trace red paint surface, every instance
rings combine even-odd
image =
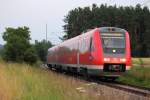
[[[125,65],[130,66],[131,62],[130,47],[130,43],[129,36],[128,32],[125,33],[126,39],[126,53],[124,57],[106,57],[111,59],[109,60],[111,61],[104,62],[104,58],[105,58],[103,54],[103,49],[101,44],[99,28],[97,28],[93,30],[84,34],[78,36],[74,38],[68,40],[56,46],[49,49],[49,53],[53,53],[52,54],[48,56],[48,60],[47,60],[49,64],[53,63],[58,64],[77,64],[77,54],[79,51],[79,63],[82,65],[103,65],[105,63],[110,63],[123,64],[127,64]],[[90,51],[90,38],[92,38],[92,41],[94,45],[94,51]],[[121,58],[125,58],[126,60],[125,62],[121,62],[120,60]]]

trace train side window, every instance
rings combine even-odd
[[[79,49],[80,53],[82,49],[82,42],[83,41],[79,40]]]
[[[94,46],[92,36],[90,39],[90,52],[93,52],[94,50]]]
[[[89,51],[90,41],[90,39],[88,38],[86,38],[86,52]]]
[[[80,40],[82,41],[81,44],[81,51],[83,54],[84,50],[84,39]]]
[[[84,41],[83,46],[83,52],[86,52],[86,39],[83,39],[83,43]]]

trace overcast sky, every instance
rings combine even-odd
[[[95,4],[99,5],[107,3],[109,5],[115,5],[120,6],[122,5],[127,6],[131,5],[134,6],[139,3],[149,7],[150,9],[150,0],[0,0],[0,33],[4,32],[6,27],[13,27],[15,28],[19,26],[27,26],[30,28],[32,41],[31,41],[33,44],[34,40],[40,40],[45,39],[45,27],[47,23],[48,31],[47,29],[48,35],[48,40],[52,41],[55,44],[59,43],[60,41],[58,38],[58,37],[63,35],[63,29],[62,27],[64,24],[63,20],[65,15],[67,15],[68,11],[69,11],[77,7],[81,7],[90,6],[94,3],[97,3]],[[0,44],[4,44],[5,43],[1,37],[2,37],[2,34],[0,34]]]

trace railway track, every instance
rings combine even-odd
[[[146,97],[148,100],[150,100],[150,89],[148,88],[140,87],[127,84],[120,83],[115,81],[108,81],[97,79],[93,78],[95,79],[84,80],[83,78],[78,79],[81,80],[81,79],[85,81],[86,82],[94,82],[94,83],[106,86],[108,86],[108,87],[120,90],[130,93],[140,96]]]
[[[120,83],[115,81],[109,81],[101,80],[97,78],[93,77],[95,78],[87,78],[89,79],[82,77],[84,76],[79,75],[77,75],[70,73],[69,74],[63,73],[63,74],[59,72],[56,73],[66,76],[64,77],[72,78],[72,77],[79,81],[81,81],[87,83],[94,83],[98,85],[96,86],[101,85],[106,86],[112,88],[117,89],[121,91],[123,91],[136,95],[141,96],[145,98],[144,100],[150,100],[150,89],[136,86],[131,85],[127,84]],[[49,69],[45,66],[43,68]],[[54,72],[56,72],[55,70]]]
[[[100,81],[97,83],[104,85],[117,89],[121,90],[135,94],[146,97],[150,98],[150,90],[148,89],[142,89],[141,87],[137,87],[133,86],[135,87],[129,85],[125,85],[118,83],[109,83]]]

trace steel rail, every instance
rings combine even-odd
[[[144,96],[145,97],[149,99],[150,99],[150,89],[148,88],[147,88],[136,86],[131,85],[118,82],[114,81],[104,81],[97,78],[88,78],[88,79],[80,75],[78,75],[70,73],[69,74],[63,73],[63,74],[59,72],[56,73],[59,74],[69,77],[70,79],[71,77],[76,78],[76,80],[82,81],[83,82],[87,82],[85,83],[89,82],[93,82],[99,84],[97,85],[102,85],[110,87],[116,89],[132,93],[136,95]],[[57,70],[53,71],[53,72],[57,72],[55,71]],[[47,67],[46,69],[48,69]]]

